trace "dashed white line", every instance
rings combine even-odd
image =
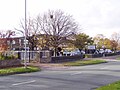
[[[108,69],[108,67],[102,67],[104,68],[99,68],[102,69]]]
[[[24,82],[12,84],[14,86],[25,84],[27,84],[35,82],[37,80],[34,80],[30,81]]]
[[[75,72],[77,73],[73,73],[70,75],[75,75],[82,74],[82,72]]]

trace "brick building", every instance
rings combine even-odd
[[[15,38],[0,38],[0,51],[11,50],[23,50],[24,48],[24,37],[17,37]],[[28,46],[28,45],[27,44],[27,46]]]

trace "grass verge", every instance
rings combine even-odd
[[[99,88],[95,89],[98,90],[120,90],[120,81],[118,81],[113,83],[112,83],[105,86],[103,86]]]
[[[120,60],[120,57],[117,57],[116,60]]]
[[[91,65],[95,64],[106,63],[108,61],[102,60],[86,60],[80,61],[81,60],[77,61],[76,61],[63,63],[64,66],[78,66]]]
[[[39,68],[31,66],[26,67],[28,68],[21,67],[17,67],[11,68],[0,69],[0,76],[7,75],[16,74],[25,73],[36,72],[40,70]]]

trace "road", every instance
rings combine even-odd
[[[44,71],[32,73],[20,74],[5,76],[1,76],[0,79],[0,90],[93,90],[98,87],[105,85],[109,83],[111,83],[115,81],[120,80],[120,61],[111,61],[108,63],[93,65],[84,66],[76,67],[71,67],[55,68],[51,68],[47,70],[42,70]]]

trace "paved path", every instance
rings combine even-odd
[[[36,66],[41,68],[43,70],[55,70],[66,69],[70,67],[71,66],[63,66],[62,64],[56,63],[52,64],[54,63],[45,63],[47,64],[43,63],[31,63],[30,65]],[[108,61],[120,61],[120,60],[116,60],[116,58],[120,57],[120,55],[118,55],[114,56],[105,57],[97,58],[85,58],[84,60],[98,59],[102,59]]]

